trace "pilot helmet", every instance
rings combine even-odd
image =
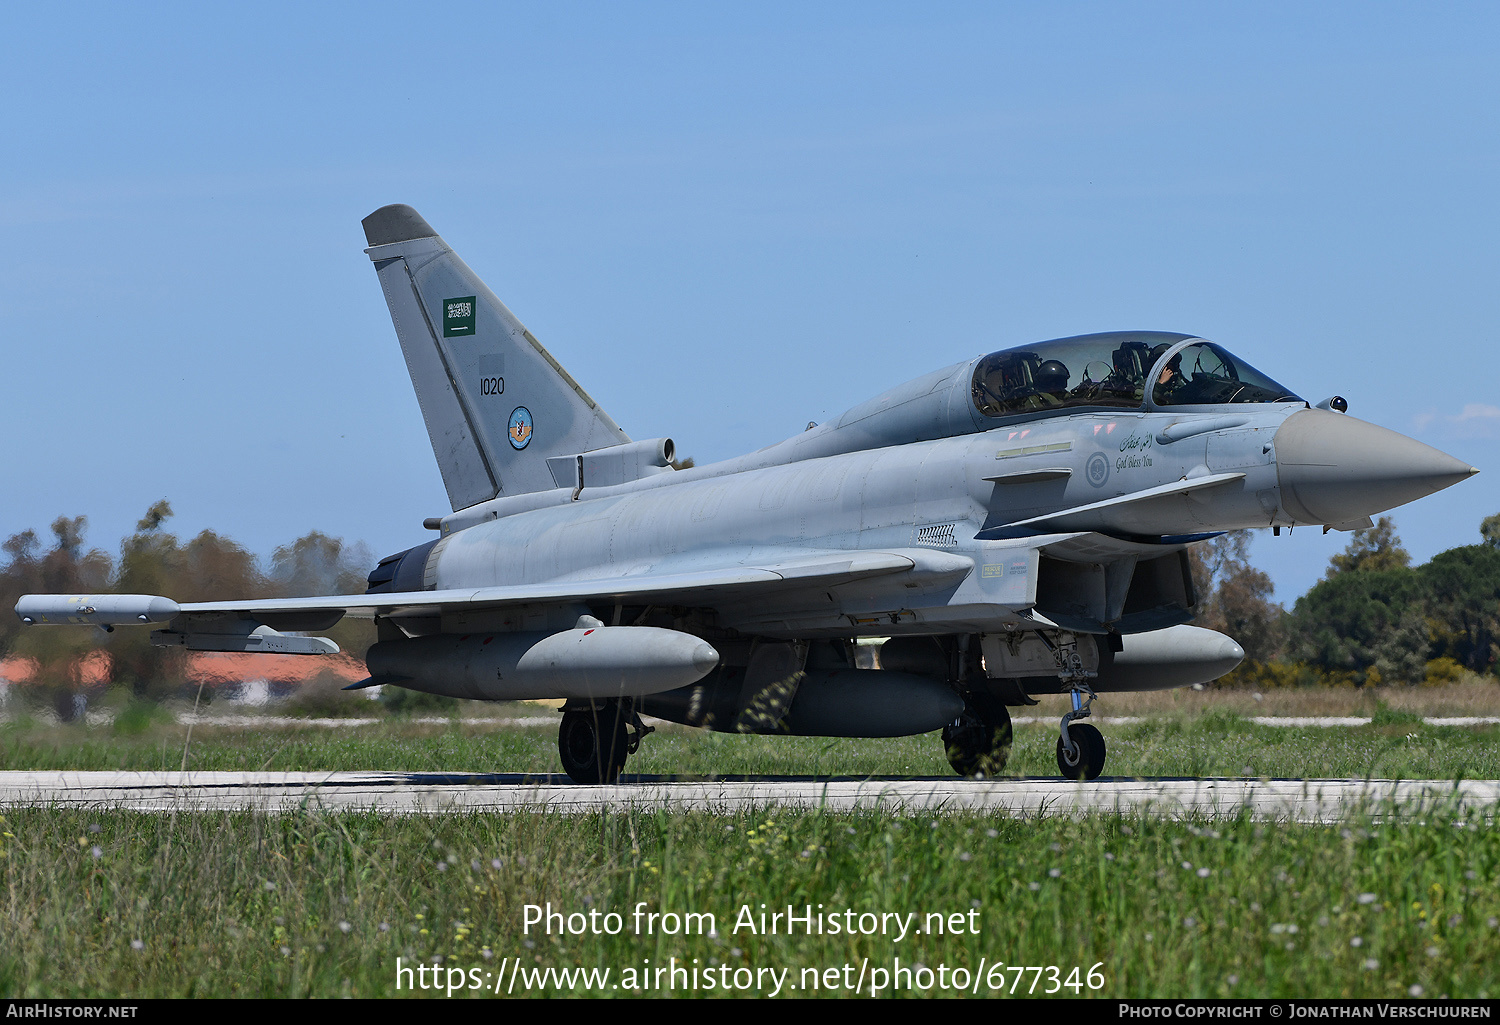
[[[1171,343],[1162,343],[1152,348],[1147,366],[1154,366],[1157,360],[1171,347]],[[1181,372],[1181,365],[1182,353],[1178,351],[1166,365],[1165,369]]]
[[[1054,359],[1050,359],[1041,363],[1035,371],[1033,377],[1038,390],[1045,392],[1061,392],[1066,390],[1069,378],[1069,372],[1063,363]]]

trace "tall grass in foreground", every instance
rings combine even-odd
[[[30,996],[395,995],[397,962],[488,971],[519,956],[527,967],[599,967],[613,971],[698,959],[698,966],[790,969],[789,983],[803,985],[802,970],[901,964],[976,970],[980,962],[1099,969],[1105,985],[1090,996],[1485,996],[1496,992],[1500,947],[1500,835],[1466,821],[1458,810],[1434,808],[1420,814],[1389,812],[1324,827],[1236,820],[1161,821],[1138,815],[1020,821],[1001,816],[919,817],[829,813],[379,816],[360,814],[151,814],[34,810],[6,811],[0,843],[0,993]],[[979,935],[768,936],[733,930],[741,904],[861,912],[978,913]],[[523,934],[523,906],[550,903],[561,912],[618,911],[627,925],[619,936]],[[634,935],[630,913],[643,900],[649,911],[713,913],[717,935]]]

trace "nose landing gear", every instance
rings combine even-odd
[[[1066,738],[1058,737],[1056,759],[1061,773],[1069,779],[1087,781],[1095,780],[1101,773],[1105,759],[1105,742],[1100,732],[1090,724],[1083,723],[1073,726]],[[1067,746],[1068,739],[1072,741],[1072,747]]]
[[[1057,764],[1062,775],[1073,780],[1092,781],[1101,774],[1105,762],[1106,748],[1103,736],[1094,726],[1079,721],[1090,716],[1092,701],[1097,697],[1088,681],[1097,674],[1084,669],[1077,647],[1076,635],[1063,632],[1053,650],[1058,666],[1058,675],[1071,699],[1072,710],[1062,717],[1056,755]]]

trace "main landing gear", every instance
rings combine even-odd
[[[992,778],[1002,774],[1013,746],[1013,730],[1010,714],[1003,702],[987,694],[970,693],[965,695],[965,708],[958,718],[941,732],[949,763],[959,775],[974,778]]]
[[[644,724],[629,698],[594,702],[570,701],[565,707],[559,731],[558,747],[564,769],[574,782],[582,784],[615,783],[628,756],[637,750],[642,739],[654,729]]]

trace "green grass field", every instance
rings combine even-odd
[[[1165,821],[1139,815],[1020,820],[1001,815],[929,817],[828,813],[376,816],[363,814],[148,814],[27,809],[6,811],[0,842],[4,939],[0,944],[0,993],[22,996],[413,995],[419,997],[574,994],[722,995],[958,994],[1054,996],[1486,996],[1495,991],[1500,952],[1500,837],[1485,824],[1437,806],[1417,812],[1370,811],[1326,827],[1241,819]],[[1384,710],[1370,727],[1295,729],[1255,726],[1227,701],[1111,727],[1109,775],[1497,777],[1495,728],[1425,727],[1410,710]],[[189,764],[198,769],[371,769],[552,772],[558,767],[551,729],[407,723],[394,720],[361,728],[194,729]],[[644,775],[949,775],[937,739],[842,741],[726,737],[662,729],[627,767]],[[99,729],[15,721],[0,727],[0,768],[178,768],[185,729],[149,716]],[[734,929],[742,908],[760,911],[835,914],[855,935]],[[1054,775],[1051,725],[1020,727],[1012,768],[1020,775]],[[548,905],[601,934],[525,928],[526,905]],[[894,934],[942,920],[946,932]],[[647,933],[633,915],[664,914]],[[575,968],[609,976],[560,977]],[[882,921],[891,933],[857,931]]]
[[[1343,728],[1263,726],[1229,709],[1210,707],[1196,713],[1155,716],[1136,723],[1104,725],[1109,746],[1106,776],[1242,776],[1284,778],[1500,778],[1500,726],[1446,727],[1424,725],[1415,713],[1379,710],[1371,726]],[[417,723],[394,719],[363,726],[250,728],[194,727],[187,765],[199,770],[368,770],[560,773],[555,728],[453,723]],[[648,738],[627,766],[627,774],[703,777],[751,775],[952,776],[937,734],[886,740],[762,737],[713,734],[667,725]],[[109,727],[47,726],[27,719],[0,724],[0,769],[178,769],[183,763],[185,727],[158,717]],[[1009,772],[1021,776],[1056,776],[1056,727],[1049,721],[1018,726]]]

